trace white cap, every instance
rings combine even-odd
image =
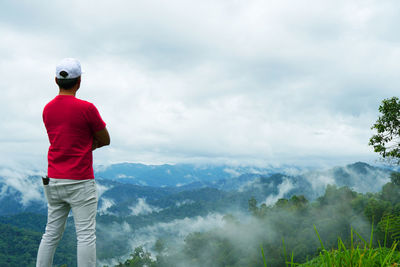
[[[59,79],[71,79],[78,78],[82,74],[80,62],[77,60],[73,58],[64,58],[56,67],[56,78]],[[62,76],[61,73],[62,72],[66,72],[66,76],[65,73]]]

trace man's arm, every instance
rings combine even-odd
[[[94,138],[92,148],[92,150],[94,150],[101,147],[106,146],[110,144],[110,137],[106,127],[103,129],[94,133]]]

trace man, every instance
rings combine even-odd
[[[110,139],[106,126],[95,106],[88,102],[79,99],[75,97],[81,83],[81,65],[76,59],[65,58],[56,67],[56,76],[55,80],[59,88],[59,94],[44,107],[43,114],[43,119],[50,143],[48,154],[48,177],[43,178],[44,192],[48,202],[48,216],[46,228],[39,247],[36,267],[51,267],[55,251],[65,229],[68,213],[72,210],[77,236],[77,261],[78,267],[96,267],[96,249],[95,220],[97,208],[97,194],[92,163],[92,151],[103,146],[109,145]]]

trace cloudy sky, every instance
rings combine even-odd
[[[77,97],[95,103],[106,123],[112,138],[111,146],[95,152],[95,164],[103,164],[125,161],[151,164],[189,162],[260,164],[342,164],[361,160],[372,161],[378,158],[367,144],[372,132],[370,128],[378,116],[378,107],[382,99],[398,95],[400,79],[400,36],[398,32],[400,1],[355,1],[296,1],[238,0],[98,1],[18,1],[6,0],[0,2],[0,89],[2,93],[0,100],[0,133],[1,165],[45,166],[48,141],[41,117],[42,109],[58,92],[54,79],[55,66],[63,57],[74,57],[80,59],[84,72],[82,85]]]

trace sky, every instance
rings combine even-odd
[[[306,0],[296,1],[238,0],[99,1],[17,1],[5,0],[0,2],[0,89],[2,93],[0,100],[0,165],[45,168],[49,143],[41,116],[44,105],[57,95],[58,89],[54,81],[56,63],[67,56],[80,60],[84,73],[77,97],[95,104],[106,123],[111,136],[111,146],[94,151],[94,164],[109,164],[119,162],[138,162],[148,164],[181,163],[209,163],[254,165],[285,164],[305,165],[322,164],[334,165],[359,161],[376,161],[378,157],[367,143],[373,133],[371,127],[378,117],[378,107],[383,99],[398,95],[400,56],[400,36],[398,32],[400,1],[330,1]]]

